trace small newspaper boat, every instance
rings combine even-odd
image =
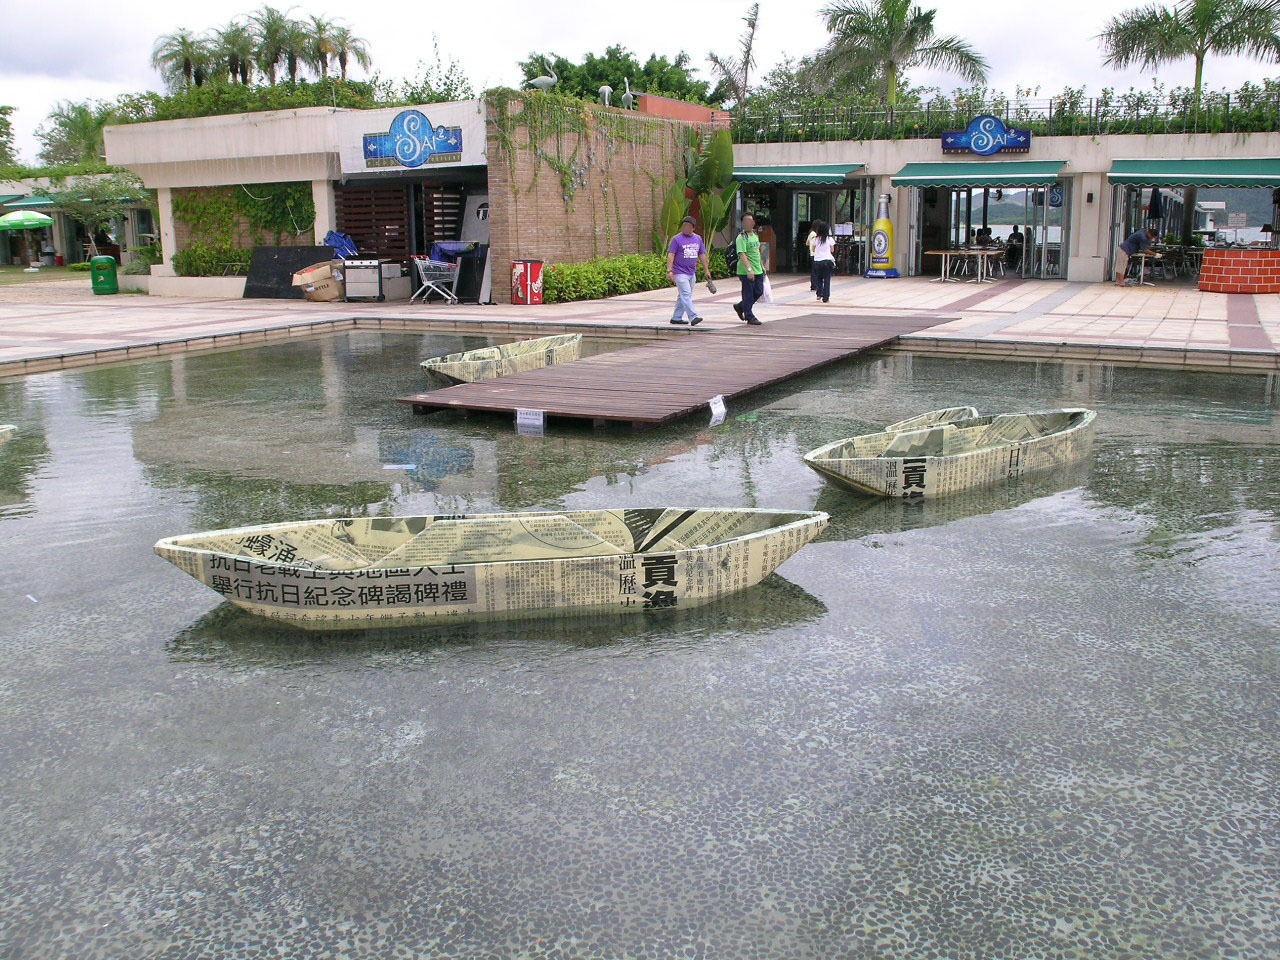
[[[937,497],[1061,466],[1085,457],[1091,452],[1095,429],[1095,410],[1072,408],[982,417],[970,406],[934,411],[892,424],[878,432],[840,440],[806,453],[804,462],[832,483],[865,494],[904,498]]]
[[[821,532],[828,522],[827,513],[742,509],[628,509],[387,518],[324,519],[239,528],[165,538],[155,545],[156,553],[245,610],[310,629],[361,629],[421,624],[440,617],[481,618],[525,617],[696,606],[756,584]]]
[[[0,444],[4,443],[12,437],[16,433],[17,429],[16,425],[8,424],[0,424]]]
[[[426,360],[420,364],[429,380],[441,386],[491,379],[577,360],[581,352],[581,334],[566,334],[513,342],[497,346],[485,347]]]

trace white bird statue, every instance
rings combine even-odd
[[[625,91],[622,98],[622,103],[623,109],[628,110],[634,109],[634,104],[635,98],[630,89],[629,82],[629,78],[624,78]]]
[[[542,76],[536,77],[528,81],[529,85],[535,87],[541,91],[546,92],[558,82],[558,76],[551,65],[544,59],[544,65],[548,70],[550,76]]]
[[[601,86],[598,91],[602,104],[608,108],[611,104],[611,96],[613,92],[613,88],[606,84]]]

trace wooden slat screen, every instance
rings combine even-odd
[[[361,257],[403,261],[407,264],[410,253],[409,184],[376,185],[348,184],[335,187],[335,208],[338,231],[351,236]]]

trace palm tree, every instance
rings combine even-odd
[[[285,39],[294,26],[294,22],[288,15],[290,9],[283,12],[269,5],[264,5],[260,10],[248,17],[256,44],[255,60],[270,84],[275,84],[279,67],[285,56]]]
[[[320,15],[310,15],[310,26],[303,25],[307,35],[306,60],[318,73],[322,80],[327,79],[330,64],[336,53],[334,38],[336,26],[332,20]]]
[[[306,26],[298,20],[289,20],[281,37],[281,49],[287,74],[291,83],[296,83],[300,69],[311,61],[310,49],[311,45],[310,35]]]
[[[209,43],[206,39],[184,28],[173,33],[160,36],[157,40],[152,52],[152,66],[160,72],[171,90],[183,85],[199,87],[203,84],[211,57]]]
[[[1191,57],[1194,61],[1193,103],[1198,107],[1201,101],[1204,61],[1209,54],[1228,55],[1244,54],[1265,62],[1280,61],[1280,40],[1276,37],[1280,19],[1280,5],[1274,0],[1182,0],[1170,6],[1154,3],[1130,10],[1111,19],[1098,39],[1102,41],[1105,65],[1120,69],[1133,65],[1151,69]]]
[[[226,27],[215,31],[213,43],[214,58],[226,69],[230,79],[234,84],[237,80],[245,86],[249,83],[254,70],[254,58],[256,54],[256,45],[254,36],[244,24],[232,20]]]
[[[736,107],[740,110],[744,108],[749,91],[750,70],[755,66],[753,50],[758,21],[759,3],[755,2],[743,18],[746,28],[740,40],[738,57],[722,57],[713,53],[708,54],[708,58],[713,68],[712,72],[720,78],[720,84],[728,88],[729,94],[734,100]]]
[[[354,35],[350,27],[346,26],[338,26],[333,33],[334,56],[340,68],[341,78],[346,81],[349,62],[352,58],[362,68],[366,70],[370,67],[371,61],[366,41]]]
[[[102,161],[104,154],[103,127],[113,119],[112,112],[100,103],[60,101],[37,130],[36,137],[41,144],[38,160],[53,165],[73,164]]]
[[[912,6],[910,0],[837,0],[821,11],[831,37],[819,57],[819,66],[843,76],[866,74],[870,71],[883,78],[886,102],[891,110],[895,105],[905,71],[916,67],[945,70],[956,73],[969,82],[980,83],[986,80],[988,62],[965,41],[955,36],[936,36],[934,24],[935,10]]]
[[[1226,55],[1244,54],[1259,60],[1274,62],[1280,59],[1280,39],[1276,36],[1280,21],[1280,4],[1273,0],[1181,0],[1171,6],[1155,3],[1130,10],[1111,19],[1099,36],[1104,52],[1104,64],[1119,69],[1135,64],[1149,69],[1188,58],[1194,61],[1193,105],[1197,109],[1201,106],[1204,61],[1209,54]],[[1198,188],[1188,186],[1184,191],[1182,234],[1185,242],[1191,242]]]

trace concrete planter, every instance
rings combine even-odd
[[[242,298],[247,277],[191,277],[159,276],[153,273],[149,280],[149,293],[154,296],[198,298]]]
[[[123,293],[149,293],[151,277],[147,275],[132,275],[120,274],[118,277],[119,290]]]

